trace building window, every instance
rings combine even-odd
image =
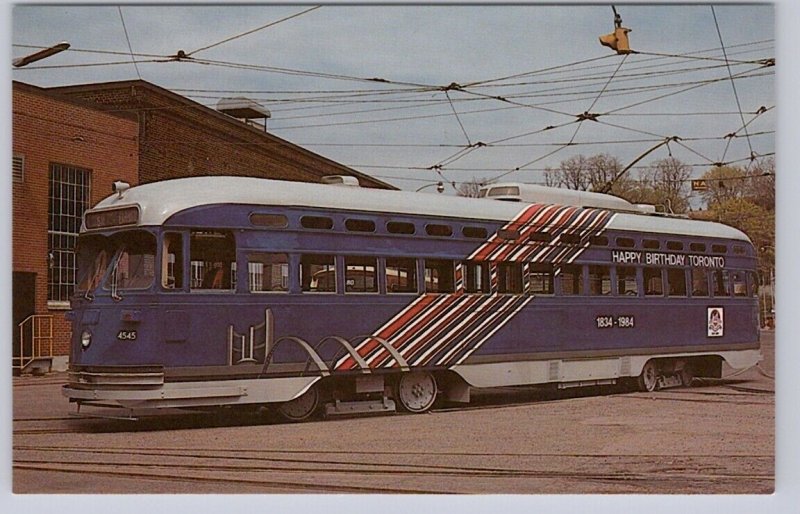
[[[68,302],[73,293],[75,285],[76,261],[75,247],[84,212],[90,207],[91,177],[91,170],[60,164],[51,164],[49,169],[48,248],[48,302]]]
[[[13,155],[12,160],[12,172],[13,182],[24,182],[24,155]]]

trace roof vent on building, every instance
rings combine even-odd
[[[267,128],[267,120],[272,116],[269,110],[253,100],[242,97],[235,98],[222,98],[217,104],[217,111],[241,120],[245,123],[252,126],[260,126],[253,120],[263,120],[263,127],[265,132]]]
[[[321,177],[321,182],[324,184],[345,186],[354,187],[360,187],[359,180],[355,177],[351,176],[335,175],[330,175]]]

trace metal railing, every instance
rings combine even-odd
[[[13,367],[17,369],[22,370],[36,359],[44,357],[53,358],[53,315],[34,315],[29,316],[18,325],[19,331],[19,355],[14,357]]]

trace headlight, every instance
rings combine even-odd
[[[87,349],[90,346],[92,338],[92,334],[88,330],[84,330],[81,335],[81,344],[83,349]]]

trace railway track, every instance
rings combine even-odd
[[[237,449],[206,451],[154,448],[146,450],[135,448],[91,449],[60,446],[49,447],[16,446],[15,470],[21,470],[109,476],[124,478],[200,483],[211,486],[233,480],[242,485],[297,492],[391,493],[437,494],[464,491],[463,487],[473,481],[514,482],[530,483],[549,480],[623,483],[635,490],[638,484],[647,488],[652,482],[667,480],[681,488],[699,489],[705,484],[734,483],[744,481],[761,485],[765,491],[771,487],[773,475],[771,469],[772,455],[715,455],[675,456],[653,455],[626,456],[603,454],[483,454],[456,452],[330,452],[253,450],[244,455]],[[739,461],[755,462],[762,471],[746,471]],[[507,463],[500,466],[479,464],[486,461]],[[442,487],[443,483],[457,486]]]
[[[620,387],[601,387],[561,391],[509,388],[475,394],[471,404],[441,407],[426,415],[394,415],[288,424],[271,415],[259,416],[236,411],[146,413],[136,421],[84,418],[66,415],[68,408],[58,389],[64,380],[14,379],[13,462],[14,491],[18,493],[64,492],[69,493],[334,493],[338,494],[557,493],[771,493],[774,488],[774,382],[761,374],[751,374],[695,383],[696,387],[667,389],[649,393],[633,392]]]

